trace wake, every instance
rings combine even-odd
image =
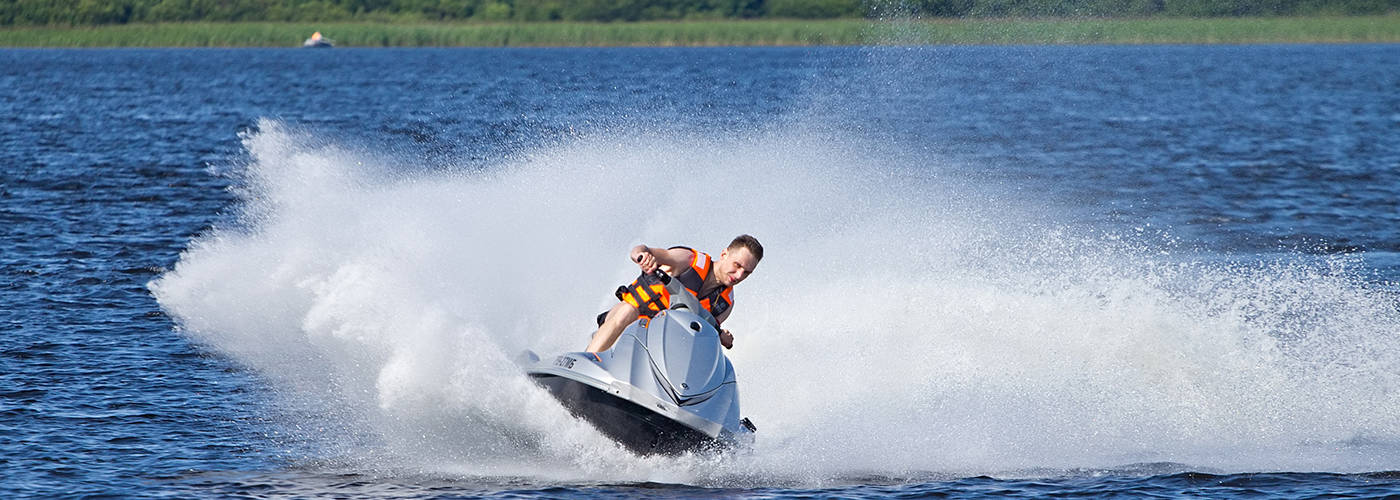
[[[1197,252],[1151,234],[1080,227],[1035,200],[1021,200],[947,173],[956,166],[887,154],[876,145],[804,130],[774,130],[743,138],[612,134],[544,148],[484,170],[449,168],[407,174],[275,121],[265,120],[243,139],[248,154],[240,170],[238,219],[194,240],[174,268],[149,286],[184,335],[264,375],[299,416],[285,424],[351,467],[530,477],[551,480],[822,484],[861,474],[896,476],[914,471],[989,473],[1039,467],[1113,467],[1131,463],[1176,462],[1228,470],[1382,470],[1400,466],[1400,319],[1394,294],[1366,285],[1348,259],[1269,261]],[[586,345],[594,316],[612,304],[611,289],[636,275],[624,252],[635,243],[691,245],[716,250],[741,231],[759,236],[769,254],[753,277],[737,289],[732,352],[745,411],[760,427],[754,451],[726,458],[634,458],[575,419],[520,374],[511,359],[524,348],[545,352],[577,350]]]

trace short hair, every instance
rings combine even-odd
[[[761,261],[763,257],[763,247],[756,238],[747,234],[742,234],[733,239],[726,249],[731,250],[741,248],[748,249],[755,259]]]

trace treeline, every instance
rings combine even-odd
[[[667,20],[779,18],[824,19],[866,17],[915,16],[955,18],[1012,17],[1190,17],[1360,15],[1400,13],[1400,0],[0,0],[0,26],[77,26],[133,23],[294,21],[305,22],[351,21],[388,22],[418,21],[535,22],[562,21],[597,22]]]

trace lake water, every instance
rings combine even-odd
[[[1224,497],[1400,494],[1400,169],[1400,49],[1393,45],[1285,46],[280,50],[0,50],[0,205],[4,346],[0,346],[0,489],[6,496],[225,497],[955,496],[1138,495]],[[624,254],[636,242],[718,249],[739,232],[755,234],[768,257],[738,292],[731,328],[744,412],[759,428],[754,449],[719,457],[641,458],[628,455],[566,413],[512,367],[516,352],[580,350],[615,286],[636,273]]]

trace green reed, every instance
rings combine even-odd
[[[1011,19],[973,19],[909,21],[876,21],[856,19],[810,21],[792,20],[734,20],[621,23],[414,23],[410,24],[354,23],[183,23],[81,27],[0,28],[0,46],[19,47],[296,47],[314,31],[320,31],[342,47],[504,46],[708,46],[737,45],[1026,44],[1400,43],[1400,16],[1384,16],[1283,18]]]

